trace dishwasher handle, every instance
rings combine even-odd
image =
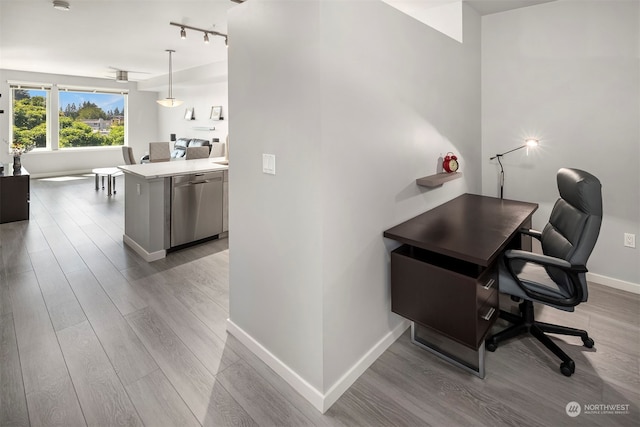
[[[192,185],[195,184],[209,183],[210,182],[222,181],[222,177],[213,177],[215,178],[204,179],[206,180],[192,181],[188,181],[188,184]]]
[[[178,182],[173,181],[173,188],[179,188],[200,184],[222,181],[222,176],[218,177],[215,177],[202,180],[198,180],[194,177],[196,179],[186,181]]]

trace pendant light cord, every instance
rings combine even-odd
[[[172,92],[172,50],[168,50],[169,54],[169,99],[173,99]]]

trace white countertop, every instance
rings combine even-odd
[[[216,163],[225,161],[224,157],[218,158],[193,159],[189,160],[177,160],[165,162],[160,162],[118,166],[123,172],[133,174],[146,179],[150,179],[197,173],[228,170],[228,165]]]

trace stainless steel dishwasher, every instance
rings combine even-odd
[[[223,204],[223,171],[186,175],[172,177],[171,200],[171,247],[177,246],[218,235],[222,232]]]

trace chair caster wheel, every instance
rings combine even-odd
[[[497,350],[497,345],[493,342],[487,341],[485,344],[485,349],[491,352],[495,352],[496,348]]]
[[[575,364],[572,360],[568,362],[563,362],[560,366],[560,370],[562,374],[568,377],[570,377],[575,371]]]
[[[582,338],[583,344],[584,346],[588,348],[591,348],[595,345],[594,340],[588,337],[586,338]]]

